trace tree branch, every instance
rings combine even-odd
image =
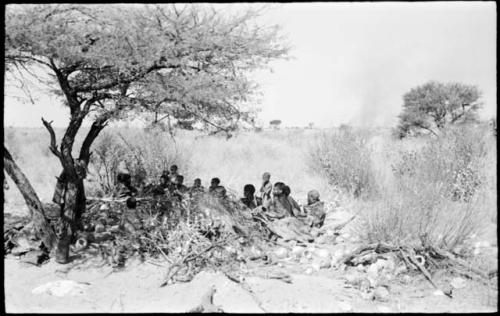
[[[60,159],[63,157],[57,148],[56,138],[55,133],[51,125],[52,121],[51,122],[47,122],[43,117],[41,119],[44,125],[48,131],[49,132],[51,141],[49,147],[52,153]]]
[[[87,135],[82,144],[80,152],[79,160],[83,161],[87,167],[91,156],[90,148],[92,144],[102,130],[107,126],[108,122],[108,115],[103,115],[95,120],[92,125]]]
[[[6,55],[5,58],[7,60],[13,60],[11,61],[15,63],[17,62],[21,63],[29,61],[33,61],[46,66],[50,68],[52,68],[52,65],[44,61],[37,58],[31,56],[19,55]]]
[[[165,69],[178,69],[184,67],[196,70],[201,72],[201,69],[197,67],[193,66],[179,65],[163,65],[156,63],[143,71],[139,73],[128,78],[121,78],[98,84],[90,84],[75,88],[74,87],[74,91],[79,92],[89,92],[98,90],[109,89],[115,87],[120,84],[124,84],[126,85],[144,77],[148,74],[156,70]]]
[[[57,244],[57,237],[53,229],[49,224],[45,216],[44,208],[30,182],[15,162],[5,146],[4,147],[4,168],[16,185],[21,193],[26,203],[31,216],[31,220],[36,228],[36,234],[40,237],[47,248],[51,249]]]
[[[76,94],[71,88],[67,79],[67,78],[55,64],[53,59],[51,58],[50,60],[51,68],[55,73],[58,80],[60,86],[68,102],[72,116],[76,114],[79,110],[79,105],[77,100],[76,99]]]
[[[415,122],[417,123],[414,123],[416,127],[419,127],[423,129],[427,130],[436,136],[438,136],[436,132],[435,132],[431,129],[422,124]]]

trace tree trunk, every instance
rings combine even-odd
[[[63,264],[69,262],[69,251],[70,245],[73,241],[76,231],[81,228],[81,217],[86,209],[86,200],[84,184],[83,180],[86,175],[86,168],[90,159],[90,148],[93,142],[102,130],[107,124],[107,117],[100,117],[94,122],[81,147],[79,159],[75,161],[71,156],[69,148],[71,148],[75,133],[64,139],[61,145],[61,153],[63,153],[63,171],[59,179],[61,180],[56,187],[56,195],[61,188],[63,192],[60,193],[63,212],[57,226],[58,240],[56,256],[56,261]]]
[[[63,210],[57,226],[57,231],[58,239],[56,255],[56,261],[63,264],[69,262],[69,253],[70,245],[73,241],[76,231],[79,229],[81,216],[85,210],[86,205],[86,201],[84,189],[83,180],[80,179],[75,182],[68,181],[65,185],[64,202],[62,206]]]
[[[26,177],[14,161],[8,150],[4,147],[4,167],[8,174],[12,179],[20,191],[27,205],[30,212],[31,219],[38,234],[47,249],[51,250],[55,246],[57,239],[55,232],[46,219],[42,203],[40,201],[35,191]]]

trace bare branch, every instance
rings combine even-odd
[[[49,63],[34,57],[26,55],[7,55],[5,56],[6,62],[21,63],[25,63],[31,61],[36,62],[40,64],[44,65],[50,68],[52,68],[51,64],[49,64]]]
[[[47,122],[43,117],[41,119],[44,125],[47,129],[50,135],[51,141],[50,139],[50,144],[49,148],[54,155],[61,159],[62,158],[61,154],[57,148],[56,138],[55,133],[51,125],[52,121],[51,122]]]

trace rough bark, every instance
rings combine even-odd
[[[107,125],[107,116],[103,116],[96,119],[93,123],[81,147],[79,159],[85,163],[85,165],[88,165],[91,155],[90,150],[91,146],[100,133]]]
[[[20,191],[27,205],[30,212],[31,219],[37,232],[45,245],[50,251],[56,244],[57,238],[55,232],[46,219],[42,203],[40,201],[35,191],[27,178],[15,162],[4,145],[4,167],[8,174],[12,179]]]
[[[70,245],[73,241],[75,234],[79,227],[81,215],[82,215],[85,209],[85,196],[83,182],[82,180],[75,183],[71,182],[67,182],[64,197],[63,211],[57,225],[57,231],[58,239],[56,255],[56,261],[59,263],[65,263],[69,262],[69,253]]]
[[[80,228],[81,224],[80,219],[86,208],[86,201],[85,190],[83,180],[86,175],[86,168],[90,159],[90,147],[99,134],[106,125],[107,117],[100,117],[94,122],[83,143],[80,151],[80,155],[78,160],[73,159],[71,153],[74,140],[82,121],[78,118],[72,118],[68,128],[62,140],[60,153],[63,166],[63,170],[57,184],[55,196],[57,195],[63,197],[60,201],[63,210],[62,215],[57,225],[58,245],[57,243],[56,261],[60,263],[67,263],[69,260],[69,248],[75,236],[75,232]]]

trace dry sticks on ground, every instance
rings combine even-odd
[[[456,257],[448,251],[435,248],[430,246],[417,249],[405,246],[396,247],[385,243],[376,243],[368,245],[362,245],[351,252],[343,256],[340,261],[347,265],[370,264],[375,262],[378,258],[385,257],[392,253],[403,262],[409,270],[416,270],[423,274],[427,280],[431,283],[433,287],[442,292],[448,297],[452,298],[451,290],[444,291],[437,285],[429,271],[430,268],[451,267],[456,271],[471,278],[477,276],[484,279],[488,279],[496,274],[496,270],[487,273],[471,266],[466,261]]]
[[[192,245],[193,241],[191,240],[186,244],[182,252],[186,254],[181,257],[181,258],[171,264],[168,268],[166,272],[166,276],[163,282],[160,287],[167,285],[172,278],[181,270],[183,266],[207,253],[213,249],[218,247],[222,247],[226,245],[230,242],[231,238],[227,238],[212,243],[208,246],[201,250],[193,249]]]

